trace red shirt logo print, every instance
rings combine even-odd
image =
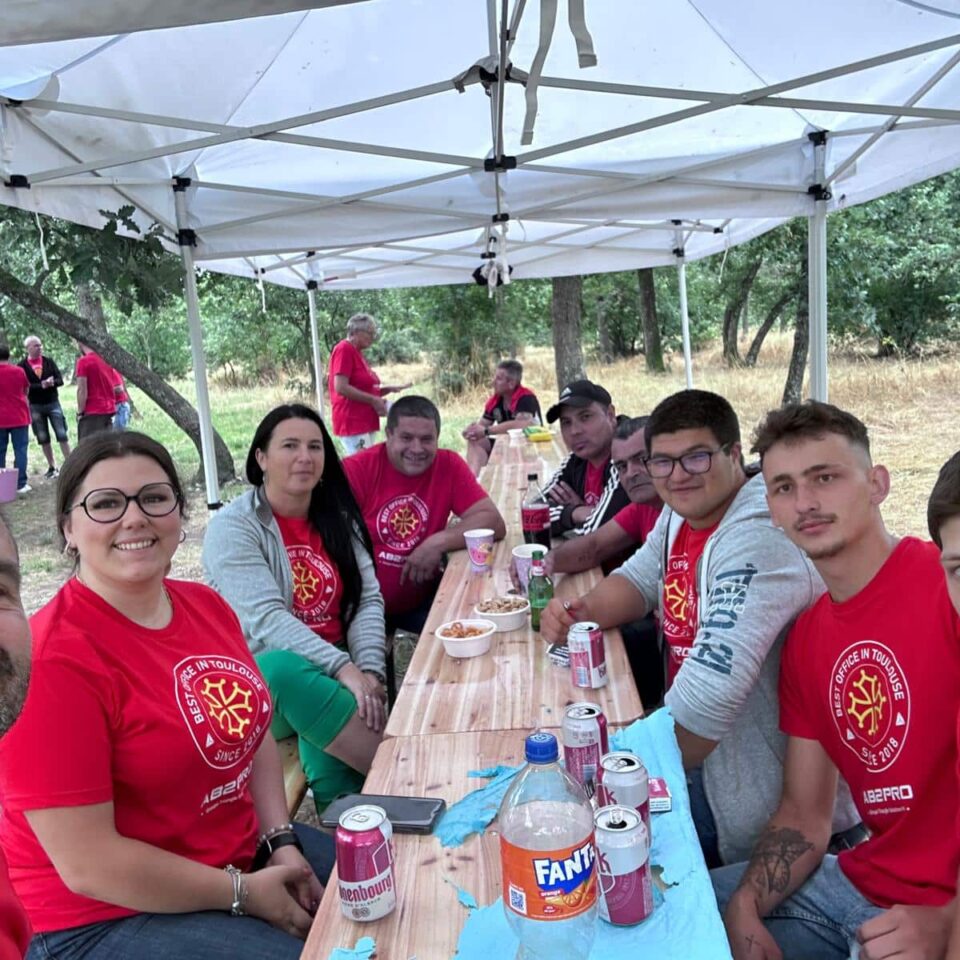
[[[338,588],[338,573],[331,563],[308,546],[296,545],[288,547],[287,551],[291,566],[296,615],[305,622],[311,623],[323,620]]]
[[[381,508],[377,516],[377,530],[380,538],[384,545],[394,550],[404,551],[412,549],[419,541],[421,534],[428,522],[429,510],[426,504],[417,495],[401,495],[390,500]]]

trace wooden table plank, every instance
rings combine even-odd
[[[371,936],[377,941],[377,955],[384,960],[450,960],[469,911],[458,903],[456,890],[445,878],[473,894],[482,906],[500,896],[499,837],[492,829],[479,836],[473,835],[461,847],[443,848],[433,836],[394,835],[398,906],[391,915],[378,921],[361,923],[346,919],[341,913],[336,871],[332,875],[300,960],[327,960],[335,947],[353,947],[361,936]],[[502,764],[515,765],[523,762],[523,731],[502,733],[476,733],[386,740],[381,744],[364,787],[364,793],[442,796],[450,805],[485,782],[466,777],[468,771]]]
[[[561,725],[563,708],[571,702],[586,700],[600,704],[611,724],[626,724],[644,715],[619,630],[606,630],[606,658],[610,680],[606,686],[594,691],[573,686],[569,669],[554,665],[546,655],[546,644],[529,628],[494,635],[490,651],[481,657],[460,660],[449,657],[433,631],[444,622],[473,615],[473,605],[483,598],[506,594],[511,588],[507,566],[511,546],[519,540],[510,538],[495,545],[494,570],[487,574],[470,574],[466,551],[453,553],[386,727],[387,737],[469,731],[514,730],[528,731],[538,727],[555,728]],[[599,569],[580,574],[556,576],[556,596],[571,597],[585,593],[602,578]]]

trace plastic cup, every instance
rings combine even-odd
[[[11,502],[17,500],[17,490],[19,474],[18,470],[14,468],[2,468],[0,471],[0,502]]]
[[[481,528],[464,531],[464,537],[470,560],[472,573],[484,573],[490,571],[492,567],[494,544],[494,533],[492,529]]]
[[[512,548],[512,559],[522,595],[527,596],[533,556],[536,552],[546,555],[547,549],[539,544],[529,544],[525,543]]]

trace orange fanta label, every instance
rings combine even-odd
[[[545,851],[520,848],[500,837],[503,895],[505,904],[514,912],[529,919],[546,920],[559,920],[571,918],[591,908],[597,898],[594,835],[592,831],[588,838],[578,845],[562,849]]]

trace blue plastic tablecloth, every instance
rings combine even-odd
[[[665,777],[673,796],[672,812],[654,815],[652,862],[663,868],[663,881],[670,885],[665,892],[664,901],[647,921],[635,927],[616,927],[598,920],[596,938],[589,960],[621,960],[626,957],[650,957],[659,960],[731,960],[727,940],[691,818],[685,777],[669,711],[663,709],[613,735],[610,748],[632,751],[641,757],[651,775]],[[491,782],[452,806],[436,830],[445,847],[462,843],[473,827],[481,831],[493,818],[515,770],[499,768],[481,773],[495,776]],[[493,903],[471,911],[458,943],[457,960],[488,960],[492,957],[514,957],[518,943],[506,921],[500,897]]]

